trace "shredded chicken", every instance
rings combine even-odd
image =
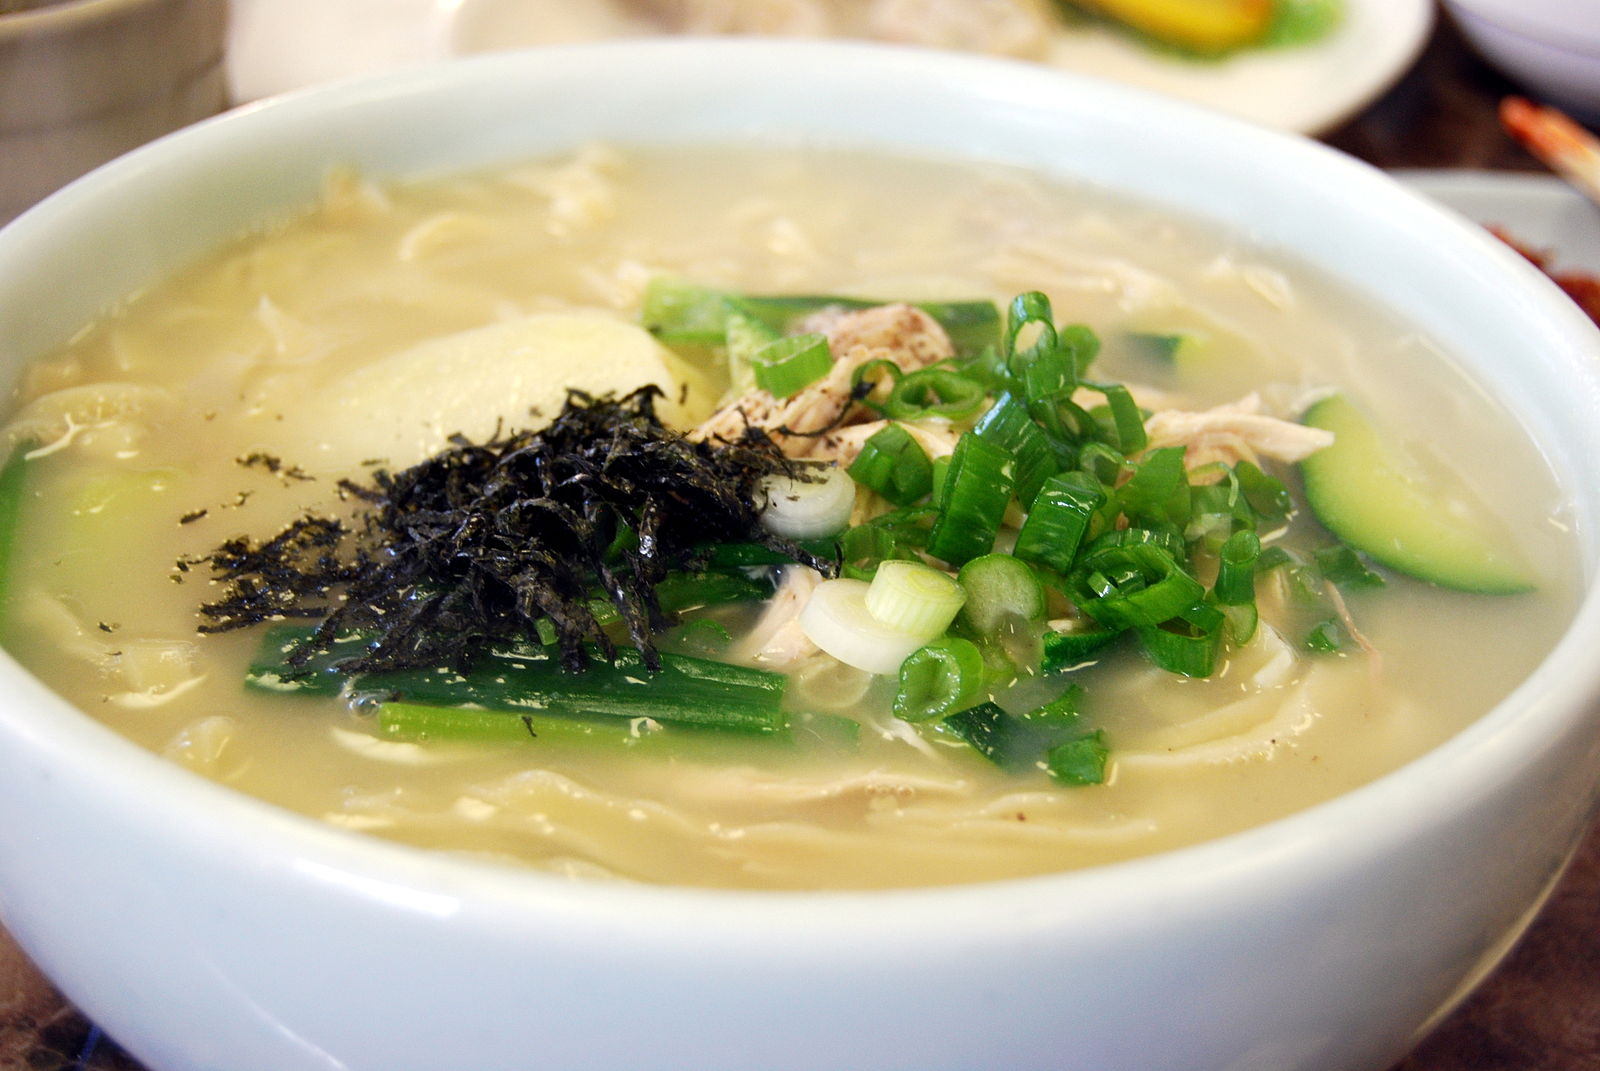
[[[865,418],[871,411],[851,401],[851,379],[856,369],[871,361],[887,359],[906,371],[913,371],[954,356],[954,348],[942,327],[931,316],[912,305],[891,304],[831,316],[808,324],[826,333],[835,364],[824,378],[784,400],[756,387],[724,406],[691,433],[691,438],[737,440],[749,426],[767,432],[790,457],[814,457],[822,433]]]
[[[1234,464],[1240,461],[1258,462],[1262,456],[1285,462],[1296,462],[1333,443],[1333,434],[1326,430],[1309,427],[1262,413],[1260,396],[1252,392],[1240,400],[1200,412],[1164,410],[1153,413],[1146,423],[1150,449],[1179,445],[1186,446],[1185,465],[1194,469],[1216,462]]]
[[[771,669],[784,669],[818,653],[818,649],[801,628],[798,618],[822,578],[816,570],[794,564],[783,569],[782,578],[775,593],[767,602],[759,620],[731,653],[735,661],[756,665]]]

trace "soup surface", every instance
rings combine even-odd
[[[321,203],[127,300],[22,377],[8,434],[29,453],[28,488],[6,599],[7,647],[62,694],[127,737],[228,786],[337,825],[432,848],[595,877],[760,888],[860,888],[978,881],[1093,865],[1217,837],[1303,808],[1376,778],[1442,741],[1500,700],[1537,662],[1571,615],[1575,557],[1562,532],[1562,496],[1521,431],[1422,338],[1392,316],[1242,242],[1134,204],[997,167],[814,150],[622,151],[595,146],[563,159],[386,189],[336,175]],[[1130,382],[1144,409],[1198,412],[1255,394],[1264,413],[1295,420],[1308,400],[1335,388],[1372,415],[1407,463],[1498,538],[1513,530],[1536,589],[1499,597],[1453,591],[1385,572],[1382,589],[1322,590],[1349,633],[1339,642],[1306,642],[1322,619],[1297,606],[1285,569],[1257,577],[1263,625],[1203,679],[1165,672],[1129,645],[1096,654],[1088,667],[1023,681],[1007,702],[1040,703],[1081,681],[1081,716],[1110,746],[1105,783],[1064,787],[1034,769],[1008,771],[888,713],[896,684],[815,653],[792,666],[786,706],[858,721],[859,738],[771,748],[728,738],[663,749],[590,741],[402,742],[380,736],[365,702],[247,690],[242,683],[262,630],[199,634],[197,607],[219,595],[198,562],[231,536],[267,537],[306,512],[350,513],[337,481],[365,475],[373,458],[399,468],[443,447],[454,431],[481,439],[557,408],[567,383],[602,392],[668,378],[663,414],[683,426],[704,419],[730,384],[704,352],[668,355],[634,328],[649,281],[664,275],[750,293],[824,293],[918,301],[1047,293],[1059,320],[1091,326],[1103,342],[1095,377]],[[1303,556],[1332,542],[1299,507],[1292,529],[1262,536]],[[1263,462],[1299,496],[1295,466]],[[1183,352],[1151,355],[1149,339],[1183,340]]]

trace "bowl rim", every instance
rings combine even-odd
[[[1600,642],[1600,593],[1592,554],[1583,564],[1586,592],[1554,651],[1500,703],[1455,735],[1395,771],[1322,803],[1240,832],[1156,854],[1078,870],[970,884],[855,891],[751,890],[578,881],[535,869],[452,856],[334,827],[210,781],[135,745],[53,694],[5,654],[2,660],[19,702],[0,705],[0,731],[26,743],[44,761],[61,763],[106,800],[143,798],[137,821],[205,852],[368,878],[400,892],[409,908],[436,915],[479,906],[505,926],[543,906],[613,926],[644,914],[657,927],[665,916],[694,920],[697,940],[720,934],[734,942],[777,921],[836,936],[855,922],[877,928],[852,930],[864,939],[887,940],[964,904],[985,904],[995,927],[1008,927],[1049,901],[1054,912],[1080,912],[1085,903],[1113,906],[1119,915],[1158,901],[1168,910],[1174,891],[1282,871],[1287,858],[1307,883],[1402,837],[1401,830],[1447,819],[1462,802],[1448,791],[1453,784],[1502,785],[1562,743],[1580,714],[1600,697],[1600,665],[1588,666],[1587,652]],[[218,157],[237,139],[275,124],[279,130],[340,108],[383,105],[507,78],[531,63],[566,71],[601,61],[613,67],[737,62],[764,69],[874,69],[877,77],[956,83],[1000,101],[1026,101],[1039,92],[1073,100],[1070,113],[1110,103],[1139,117],[1168,113],[1162,122],[1181,121],[1197,135],[1221,140],[1319,175],[1324,187],[1410,214],[1414,226],[1455,254],[1476,258],[1515,288],[1517,300],[1543,317],[1540,336],[1564,344],[1581,339],[1594,367],[1570,358],[1576,395],[1600,401],[1600,333],[1543,276],[1489,236],[1374,170],[1319,144],[1150,94],[1057,71],[983,57],[958,57],[855,43],[674,39],[557,46],[456,60],[303,90],[236,110],[146,146],[78,180],[0,230],[0,267],[10,246],[40,240],[55,219],[178,164],[182,151]],[[1420,807],[1409,826],[1390,821],[1397,808]],[[709,899],[720,907],[709,919],[703,909]],[[1568,732],[1532,733],[1538,725]]]

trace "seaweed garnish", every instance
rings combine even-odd
[[[464,669],[489,646],[553,639],[568,670],[582,669],[590,644],[608,661],[616,656],[614,643],[591,611],[590,600],[602,596],[616,608],[632,643],[652,670],[660,666],[651,634],[668,624],[653,589],[669,572],[700,567],[715,542],[754,541],[831,575],[837,566],[762,528],[756,495],[762,477],[795,469],[769,437],[753,428],[737,441],[695,441],[664,428],[654,411],[658,388],[645,387],[620,398],[570,391],[562,412],[541,431],[497,432],[481,444],[456,435],[446,450],[402,472],[373,471],[369,482],[341,481],[341,490],[363,504],[353,523],[306,515],[269,540],[231,539],[209,557],[215,577],[227,586],[222,599],[202,605],[203,632],[219,632],[290,617],[322,619],[312,639],[289,660],[298,665],[353,630],[373,637],[364,654],[339,664],[346,673],[447,666]]]

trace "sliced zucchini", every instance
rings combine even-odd
[[[1300,462],[1307,500],[1313,513],[1335,536],[1392,569],[1446,588],[1489,594],[1516,594],[1535,588],[1529,569],[1482,511],[1470,508],[1462,499],[1430,485],[1402,463],[1399,454],[1355,405],[1339,394],[1315,403],[1303,417],[1304,424],[1334,432],[1335,442]]]

